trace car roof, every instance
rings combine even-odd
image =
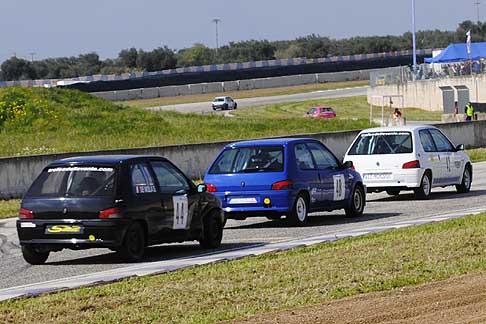
[[[136,159],[153,158],[164,160],[167,160],[160,156],[138,155],[93,155],[91,156],[79,156],[62,159],[51,162],[49,166],[63,165],[82,164],[94,164],[111,165],[115,165],[127,161]]]
[[[360,133],[364,133],[383,132],[404,131],[414,132],[415,130],[424,129],[437,129],[436,127],[429,125],[414,125],[412,126],[396,126],[382,127],[370,128],[362,130]]]
[[[243,141],[231,143],[227,145],[226,144],[226,148],[240,147],[253,146],[257,146],[262,145],[260,146],[279,145],[285,145],[290,143],[306,141],[310,141],[319,142],[317,139],[311,138],[274,138],[270,139],[263,139]]]

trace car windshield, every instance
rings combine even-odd
[[[214,102],[224,102],[224,98],[216,98],[215,97]]]
[[[362,133],[354,143],[348,153],[348,155],[363,155],[386,154],[395,154],[412,153],[413,151],[411,132],[378,132],[376,133]]]
[[[217,159],[209,171],[210,174],[222,174],[243,173],[266,172],[282,172],[284,167],[283,148],[282,146],[251,146],[253,147],[230,148],[226,149]]]
[[[115,174],[115,170],[109,167],[87,166],[78,167],[76,166],[69,166],[65,167],[53,167],[43,171],[30,188],[26,195],[38,197],[83,197],[106,196],[112,196],[114,191]]]

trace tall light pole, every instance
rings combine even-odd
[[[479,0],[474,3],[477,5],[477,20],[478,26],[479,28],[480,18],[480,6],[481,2]]]
[[[417,70],[417,66],[416,47],[416,35],[415,16],[415,0],[412,0],[412,27],[413,31],[412,32],[413,52],[413,72],[415,73]]]
[[[218,52],[219,46],[219,40],[218,29],[218,25],[221,21],[221,19],[217,18],[216,18],[211,21],[214,23],[215,23],[216,39],[216,53]]]

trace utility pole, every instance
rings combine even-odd
[[[33,52],[28,53],[30,54],[31,58],[31,61],[33,64],[34,60],[34,55],[37,53]]]
[[[214,24],[215,22],[216,39],[216,53],[218,52],[219,46],[219,40],[218,29],[218,25],[221,21],[222,20],[218,18],[214,18],[212,21]]]
[[[413,52],[413,68],[414,76],[417,70],[417,66],[416,47],[416,34],[415,15],[415,0],[412,0],[412,27],[413,31],[412,32]]]
[[[480,6],[481,2],[478,0],[474,3],[477,5],[477,20],[478,26],[479,28],[480,18]]]

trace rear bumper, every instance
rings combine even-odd
[[[84,249],[96,247],[117,247],[121,245],[127,228],[131,221],[127,219],[91,220],[57,220],[51,219],[47,220],[17,220],[17,230],[21,246],[31,244],[42,245],[51,250],[66,248],[75,249]],[[49,233],[45,230],[51,225],[71,226],[79,226],[81,229],[79,233]]]
[[[393,188],[408,189],[417,188],[420,186],[422,177],[425,170],[421,169],[402,169],[390,171],[392,174],[390,179],[380,179],[372,180],[366,178],[366,171],[362,173],[363,178],[363,182],[366,187],[368,192],[379,191],[384,190],[387,188]]]
[[[267,191],[233,193],[216,193],[216,195],[222,204],[222,208],[228,218],[238,218],[242,215],[251,216],[259,216],[276,215],[288,213],[292,208],[295,196],[290,190],[269,190]],[[268,199],[270,203],[265,205],[265,199]]]

